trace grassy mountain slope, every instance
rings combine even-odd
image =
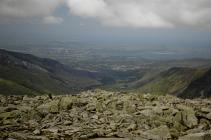
[[[176,68],[176,67],[160,73],[155,76],[153,76],[140,82],[136,84],[134,88],[138,89],[137,90],[137,91],[145,93],[162,94],[170,94],[177,95],[183,92],[192,81],[204,75],[207,70],[206,68]]]
[[[5,94],[8,95],[6,94],[15,95],[18,93],[24,95],[32,95],[37,94],[36,92],[30,89],[16,83],[8,80],[2,79],[0,77],[0,92],[1,94]]]
[[[188,98],[203,97],[210,98],[211,96],[211,69],[208,71],[202,76],[195,80],[185,89],[183,93],[179,95],[180,97],[184,98]]]
[[[9,88],[10,87],[14,87],[12,88],[18,87],[17,90],[18,92],[15,94],[21,94],[25,93],[32,94],[37,93],[41,94],[46,93],[53,93],[57,94],[64,93],[68,94],[68,93],[85,89],[100,85],[99,78],[98,74],[86,71],[72,69],[56,61],[50,59],[42,58],[37,57],[32,55],[14,52],[10,52],[5,50],[0,50],[0,79],[1,77],[0,88],[2,89],[0,94],[11,94]]]

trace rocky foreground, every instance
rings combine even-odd
[[[37,96],[33,97],[23,96],[0,96],[0,139],[16,140],[38,140],[61,139],[75,139],[120,140],[127,140],[131,139],[138,140],[169,140],[173,139],[186,140],[211,140],[211,99],[205,99],[185,100],[170,96],[163,96],[145,95],[129,93],[125,94],[108,92],[100,90],[96,90],[94,91],[89,91],[73,96],[53,96],[52,99],[47,96]]]

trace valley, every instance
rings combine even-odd
[[[0,140],[211,140],[211,15],[211,0],[0,0]]]
[[[147,59],[143,57],[141,51],[136,52],[133,50],[118,49],[89,47],[85,47],[77,48],[75,44],[71,47],[66,47],[59,44],[55,44],[52,46],[44,46],[30,47],[30,45],[23,50],[24,47],[14,49],[13,47],[8,47],[10,51],[1,50],[1,82],[1,90],[6,92],[1,94],[74,94],[89,89],[99,88],[110,91],[134,92],[164,95],[169,94],[182,97],[183,92],[185,92],[190,89],[192,83],[204,76],[211,66],[211,60],[209,59],[196,58],[188,59],[183,58],[179,59],[168,59],[164,60],[160,59]],[[202,89],[196,92],[205,92],[205,97],[211,97],[210,90],[203,91],[204,88],[209,90],[210,84],[206,84],[206,87],[200,88]],[[187,98],[200,97],[200,94],[190,94],[183,96]]]

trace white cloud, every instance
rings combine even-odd
[[[0,0],[0,21],[13,21],[25,19],[29,19],[38,18],[43,19],[43,23],[58,23],[63,21],[63,18],[55,17],[54,14],[55,10],[62,5],[66,4],[70,9],[71,14],[82,17],[87,18],[93,18],[99,20],[102,24],[114,26],[142,27],[152,28],[163,27],[187,26],[192,27],[211,27],[211,0]]]
[[[68,0],[67,2],[69,6],[71,11],[73,14],[85,17],[100,17],[98,18],[110,16],[110,14],[108,12],[108,8],[106,4],[103,0]]]
[[[43,23],[48,24],[59,24],[63,22],[63,18],[59,17],[52,16],[48,16],[43,18]]]
[[[74,14],[79,16],[95,18],[101,21],[103,24],[115,26],[143,27],[163,27],[186,26],[211,26],[211,0],[68,0],[68,6],[70,7],[70,11]]]
[[[55,10],[58,7],[63,3],[63,0],[0,0],[0,20],[10,20],[21,19],[37,17],[43,17],[51,15]]]

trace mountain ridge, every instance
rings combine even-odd
[[[182,94],[179,95],[179,97],[186,98],[191,98],[189,97],[193,98],[197,97],[206,98],[210,98],[211,96],[211,67],[204,75],[195,80],[191,83],[190,84],[185,90]]]
[[[144,80],[140,80],[132,86],[139,92],[155,94],[163,94],[161,95],[169,94],[177,96],[182,95],[184,91],[188,88],[190,84],[199,78],[203,77],[209,69],[207,68],[194,68],[178,67],[174,67],[164,71],[163,71],[159,73],[156,75]],[[189,94],[190,96],[191,98],[191,94]],[[189,97],[187,96],[186,96],[187,98]]]
[[[20,53],[16,52],[12,52],[0,49],[0,72],[1,84],[12,83],[29,89],[37,93],[51,93],[58,94],[71,92],[75,91],[79,91],[85,89],[101,85],[100,78],[98,73],[74,69],[64,65],[54,60],[46,58],[41,58],[28,54]],[[2,86],[0,86],[3,90]]]

